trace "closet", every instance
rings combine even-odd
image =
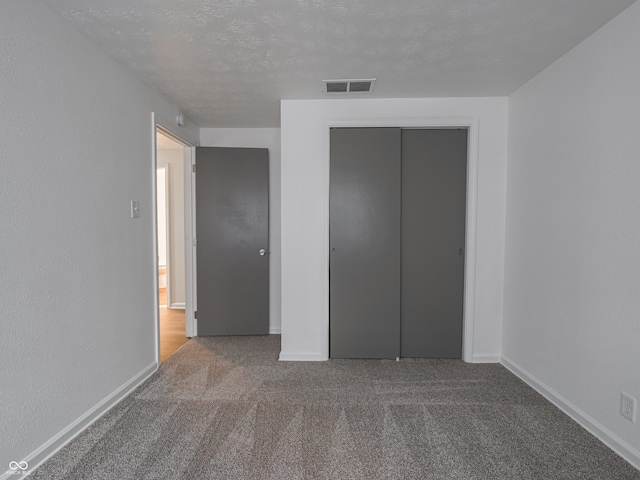
[[[337,128],[331,128],[330,143],[330,357],[335,358],[391,358],[404,357],[461,358],[462,343],[467,156],[467,129]]]

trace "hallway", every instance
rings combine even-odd
[[[189,340],[185,335],[185,312],[181,309],[168,309],[166,306],[166,288],[159,288],[160,310],[160,362],[163,362],[173,354]]]

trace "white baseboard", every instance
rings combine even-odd
[[[498,355],[480,354],[482,355],[473,355],[472,359],[472,363],[500,363],[501,361],[501,357],[502,356]]]
[[[280,361],[328,361],[327,357],[315,352],[289,352],[281,351],[279,358]],[[474,355],[473,359],[473,363],[500,363],[501,357],[497,355]],[[270,329],[270,333],[280,333],[280,331],[276,332],[275,329]]]
[[[171,304],[170,309],[180,309],[184,310],[186,307],[184,302],[176,302]]]
[[[501,363],[509,370],[537,391],[558,408],[578,423],[585,429],[599,439],[606,445],[637,469],[640,469],[640,451],[629,444],[570,402],[520,366],[506,358],[502,357]]]
[[[281,351],[279,357],[279,361],[326,361],[329,359],[327,357],[315,352],[291,352]]]
[[[269,330],[269,334],[281,334],[281,327],[279,326],[270,326]]]
[[[28,464],[28,468],[27,472],[32,472],[78,435],[112,408],[155,372],[158,366],[156,362],[154,362],[148,366],[92,408],[22,460]],[[17,478],[16,472],[8,471],[0,475],[0,480],[7,480]]]

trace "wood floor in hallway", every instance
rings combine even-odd
[[[160,289],[160,361],[163,362],[189,340],[186,336],[185,331],[185,312],[181,309],[170,309],[166,308],[166,289]]]

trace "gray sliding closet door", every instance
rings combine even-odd
[[[256,335],[269,333],[269,250],[268,237],[269,161],[267,149],[240,148],[196,147],[196,218],[197,240],[197,322],[198,336],[217,335]]]
[[[402,295],[401,318],[401,357],[461,358],[463,309],[466,198],[467,150],[467,130],[402,130]]]
[[[330,357],[335,358],[396,358],[400,351],[400,268],[401,130],[394,128],[345,128],[331,130],[330,219]]]

